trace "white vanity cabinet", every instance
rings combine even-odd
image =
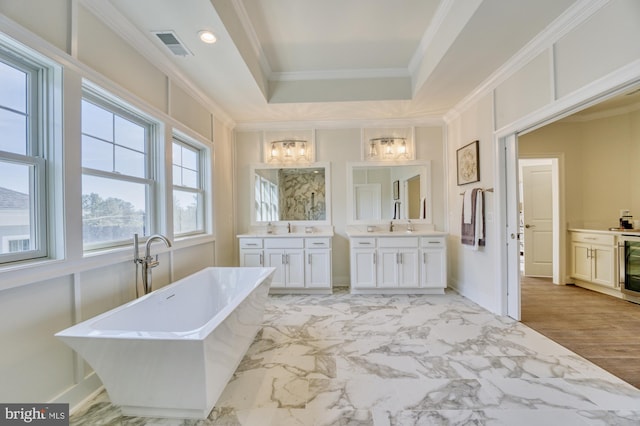
[[[240,238],[240,267],[260,267],[264,265],[263,241],[259,238]]]
[[[240,244],[240,266],[247,267],[257,266],[272,267],[276,268],[271,285],[272,292],[311,292],[330,293],[332,289],[331,246],[331,237],[274,236],[264,237],[251,237],[239,236]]]
[[[446,286],[446,240],[443,234],[432,236],[416,236],[409,234],[370,237],[356,236],[350,238],[351,291],[353,293],[443,293]]]
[[[418,237],[389,237],[387,238],[378,238],[377,244],[378,248],[377,283],[378,287],[392,288],[403,287],[414,288],[419,287]]]
[[[376,238],[353,238],[350,240],[351,248],[350,258],[351,281],[352,288],[376,288],[376,266],[377,262],[376,243]]]
[[[447,282],[446,243],[445,238],[435,237],[422,237],[420,247],[420,262],[421,267],[420,280],[420,287],[425,288],[446,288]]]
[[[571,232],[571,263],[570,274],[572,278],[600,285],[615,288],[617,282],[615,273],[616,261],[616,236],[611,234],[606,234],[579,232]]]
[[[271,238],[264,240],[264,249],[265,267],[275,267],[276,269],[272,279],[271,288],[304,288],[304,240],[301,238]]]
[[[305,238],[305,255],[306,259],[305,272],[305,287],[310,288],[331,288],[332,281],[331,272],[331,240],[328,238]]]

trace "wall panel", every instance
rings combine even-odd
[[[208,139],[213,141],[211,117],[211,112],[195,100],[189,95],[178,85],[171,82],[170,100],[171,104],[170,107],[171,115],[178,120]]]
[[[2,291],[0,299],[0,309],[3,319],[0,323],[0,339],[2,346],[0,353],[0,401],[7,403],[12,402],[44,402],[52,399],[65,389],[73,385],[74,375],[73,352],[53,335],[72,324],[73,303],[72,279],[69,275],[27,286],[18,287]]]
[[[551,60],[549,52],[545,51],[532,60],[521,69],[495,89],[496,109],[496,128],[500,128],[524,116],[553,101],[552,95]]]
[[[179,251],[174,254],[174,263],[176,266],[173,271],[174,281],[176,281],[204,268],[216,265],[215,264],[214,253],[214,242],[207,242],[209,243],[194,246],[179,250]]]
[[[167,111],[167,80],[164,74],[156,68],[126,42],[84,8],[79,5],[78,10],[78,59],[161,111]]]
[[[44,39],[58,48],[68,53],[70,17],[70,0],[2,0],[0,3],[0,12]],[[37,10],[38,13],[33,13]]]
[[[640,58],[640,24],[640,3],[636,0],[613,0],[581,25],[560,40],[556,45],[557,95],[562,97],[611,72],[627,64]]]

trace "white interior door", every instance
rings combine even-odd
[[[354,186],[354,201],[356,216],[358,220],[381,220],[381,184],[358,184]]]
[[[550,277],[553,275],[553,206],[552,183],[552,164],[540,165],[522,166],[522,183],[524,251],[524,276]]]
[[[507,315],[516,320],[520,320],[521,316],[520,282],[519,259],[519,228],[518,205],[519,196],[518,181],[518,155],[517,138],[515,133],[500,140],[501,147],[504,147],[504,157],[500,158],[504,161],[504,175],[502,175],[504,182],[503,186],[505,205],[505,220],[507,225],[505,237],[506,247],[504,260],[505,274],[507,280],[506,297],[506,311]]]

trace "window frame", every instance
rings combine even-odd
[[[140,177],[123,174],[113,171],[108,171],[81,166],[81,179],[88,176],[145,185],[145,216],[143,226],[143,234],[139,238],[145,238],[153,234],[158,226],[158,184],[159,174],[157,170],[159,159],[157,147],[161,124],[158,120],[139,111],[132,105],[119,99],[113,95],[84,81],[83,84],[81,102],[86,101],[113,114],[139,125],[145,128],[145,153],[144,170],[145,177]],[[83,253],[116,248],[129,245],[133,237],[129,238],[102,242],[84,243],[84,232],[82,238]],[[80,139],[86,135],[80,128]],[[107,143],[119,146],[115,140]],[[84,197],[84,188],[80,194]],[[96,136],[88,135],[93,138]]]
[[[176,190],[196,194],[198,198],[197,223],[201,224],[196,230],[187,232],[177,232],[176,227],[176,222],[173,213],[172,226],[174,237],[180,238],[206,234],[207,232],[207,217],[208,213],[207,202],[207,196],[206,172],[208,168],[207,160],[208,156],[208,150],[201,144],[189,137],[174,130],[171,140],[171,171],[172,175],[171,190],[171,198],[173,207],[173,195]],[[197,180],[198,188],[173,184],[173,169],[175,165],[173,155],[173,145],[176,144],[196,152],[198,156],[197,160],[198,172]]]
[[[49,229],[47,217],[47,208],[50,202],[48,194],[51,190],[47,184],[46,178],[50,162],[47,157],[53,142],[49,128],[53,122],[53,110],[48,108],[54,87],[54,74],[53,65],[39,61],[27,52],[13,51],[9,45],[0,38],[0,61],[6,65],[25,73],[27,81],[26,86],[26,145],[24,154],[5,151],[0,151],[0,162],[29,166],[29,237],[35,247],[28,250],[6,253],[0,253],[0,266],[18,262],[42,259],[51,256]],[[22,113],[9,108],[0,106],[3,110]]]

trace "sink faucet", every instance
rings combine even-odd
[[[409,232],[413,232],[414,230],[413,224],[412,224],[410,220],[407,220],[407,231]]]
[[[392,220],[390,223],[389,232],[393,232],[394,230],[394,225]]]
[[[138,243],[138,235],[134,234],[134,263],[142,265],[142,279],[144,294],[147,294],[152,291],[151,269],[159,265],[158,257],[157,254],[154,260],[150,253],[151,244],[157,240],[164,242],[167,247],[171,247],[172,245],[168,238],[162,235],[158,234],[153,235],[148,238],[145,245],[145,254],[144,258],[139,258]],[[138,295],[137,281],[136,283],[136,294]],[[136,280],[137,278],[137,272],[136,274]]]
[[[291,233],[292,231],[291,223],[289,221],[288,226],[288,233]]]

